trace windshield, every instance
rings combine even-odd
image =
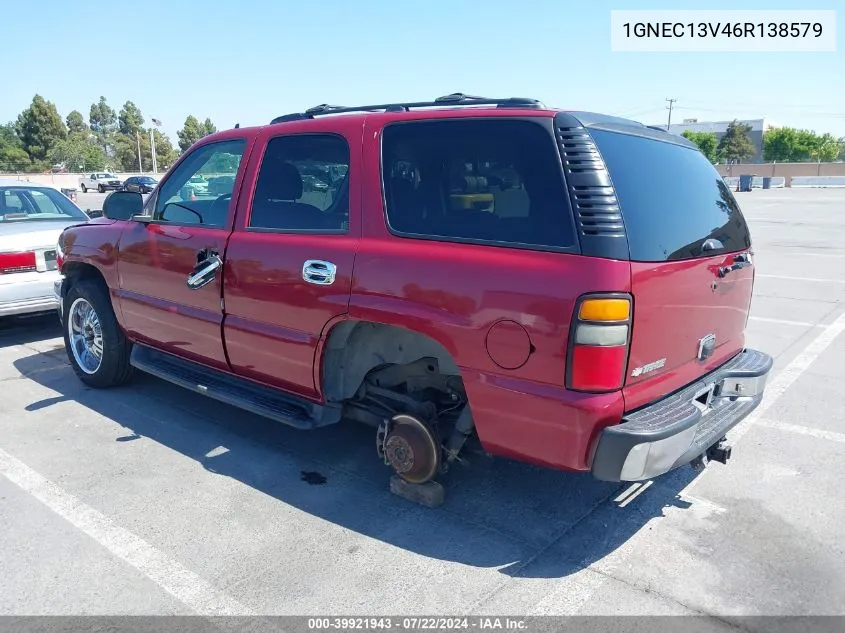
[[[89,218],[65,196],[59,192],[50,188],[32,187],[5,187],[0,189],[0,223],[7,222],[63,220],[76,220],[85,221]]]

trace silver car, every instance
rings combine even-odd
[[[89,217],[66,196],[56,189],[49,186],[26,182],[0,179],[0,317],[44,312],[57,309],[58,303],[54,291],[54,284],[60,277],[57,267],[57,243],[59,235],[68,226],[88,221]]]

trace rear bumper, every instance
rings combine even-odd
[[[745,350],[719,368],[677,392],[657,402],[625,415],[620,424],[605,428],[599,437],[592,463],[592,473],[596,478],[607,481],[639,481],[653,478],[692,461],[721,440],[727,432],[753,411],[762,400],[766,380],[771,370],[773,361],[770,356],[755,350]]]
[[[23,279],[19,281],[12,279],[4,279],[0,287],[0,317],[17,315],[32,314],[56,309],[56,302],[53,285],[59,274],[54,271],[22,274]]]

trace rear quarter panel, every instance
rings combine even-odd
[[[391,234],[386,225],[380,176],[380,131],[376,123],[368,124],[364,147],[363,238],[356,260],[349,312],[349,318],[388,324],[419,332],[439,342],[452,355],[461,371],[481,443],[488,452],[556,468],[583,470],[588,469],[590,445],[600,428],[618,422],[624,409],[621,392],[596,396],[578,393],[564,389],[566,350],[570,323],[577,298],[584,293],[602,291],[626,292],[630,287],[630,263],[567,254],[406,238]]]

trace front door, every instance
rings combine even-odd
[[[296,124],[288,126],[285,136],[269,129],[257,142],[240,201],[236,227],[228,244],[224,280],[225,318],[224,327],[226,347],[233,372],[311,398],[319,398],[315,375],[315,352],[322,333],[330,321],[347,314],[353,273],[353,266],[360,233],[360,155],[361,123],[340,116],[331,121],[333,133],[327,133],[325,120],[320,134],[299,132]]]
[[[126,329],[135,338],[150,345],[220,369],[228,369],[223,345],[221,328],[222,318],[222,261],[232,225],[237,192],[243,175],[240,165],[248,146],[245,138],[233,138],[195,147],[167,177],[147,205],[145,221],[133,222],[122,235],[119,247],[119,300]],[[229,181],[228,191],[208,184]]]

